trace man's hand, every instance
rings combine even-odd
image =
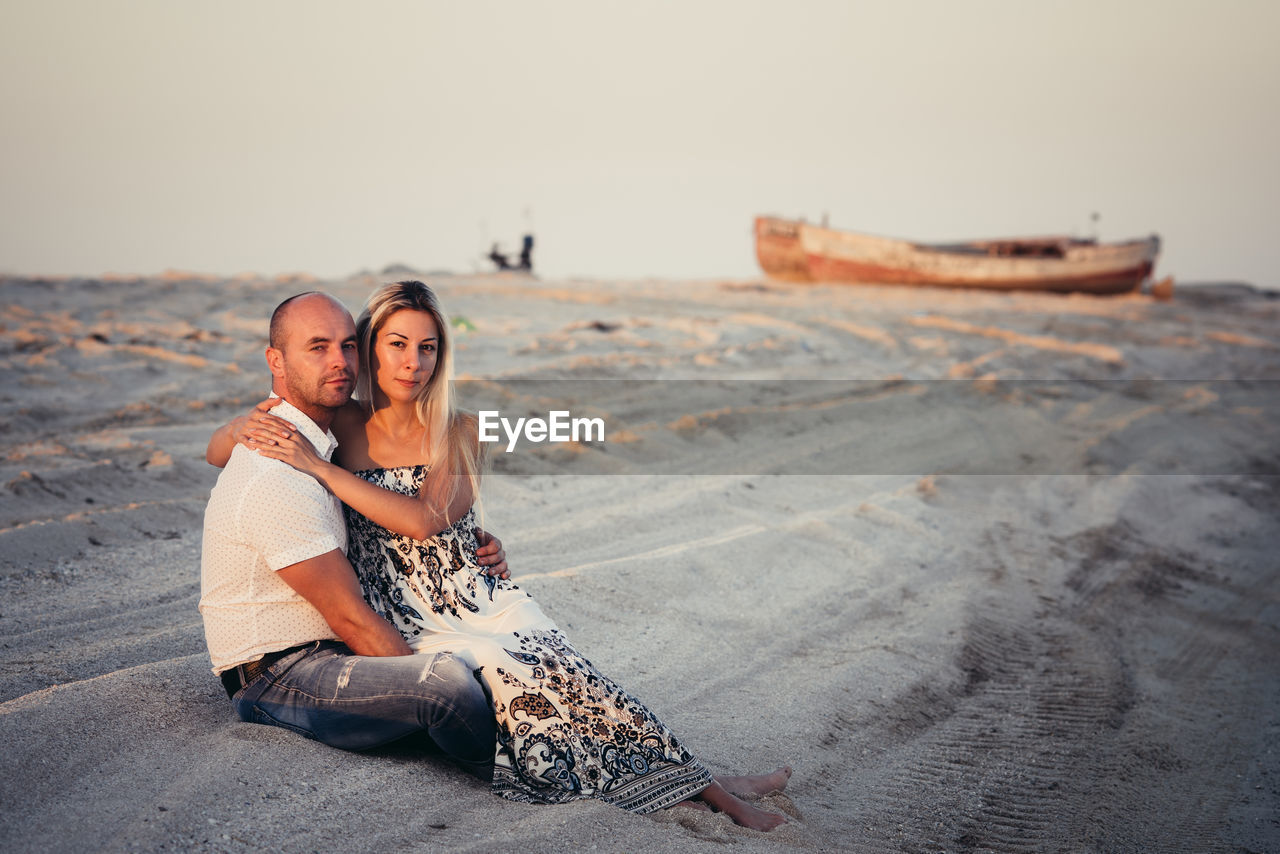
[[[482,529],[476,527],[475,532],[478,544],[477,555],[478,563],[484,567],[485,574],[503,579],[508,579],[510,575],[505,553],[500,540]]]

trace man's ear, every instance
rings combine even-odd
[[[269,368],[274,378],[283,380],[285,374],[283,351],[268,346],[265,351],[265,357]]]

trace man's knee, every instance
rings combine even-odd
[[[441,680],[442,686],[446,686],[447,702],[441,703],[434,709],[439,716],[428,728],[434,741],[457,762],[483,780],[490,779],[497,731],[495,715],[482,681],[472,664],[465,659],[446,653],[437,656],[431,666],[432,678]]]
[[[452,703],[457,713],[466,716],[482,716],[491,718],[493,714],[489,699],[474,666],[468,661],[451,653],[443,653],[436,656],[431,666],[431,678],[442,682],[451,689]]]

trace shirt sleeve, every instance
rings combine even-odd
[[[343,547],[334,526],[343,524],[334,497],[314,479],[283,464],[267,467],[255,480],[246,493],[240,509],[239,527],[245,542],[262,555],[270,569],[275,571]]]

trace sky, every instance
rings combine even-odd
[[[149,273],[171,268],[223,274],[305,272],[331,278],[400,263],[425,271],[491,269],[483,257],[495,240],[512,252],[525,230],[535,234],[534,266],[544,277],[758,277],[751,232],[753,216],[770,213],[919,241],[1061,233],[1115,240],[1159,233],[1165,246],[1156,272],[1183,281],[1239,281],[1280,288],[1280,53],[1280,3],[1263,0],[1019,0],[798,0],[785,4],[747,0],[485,2],[89,0],[0,0],[0,272],[54,274]]]

